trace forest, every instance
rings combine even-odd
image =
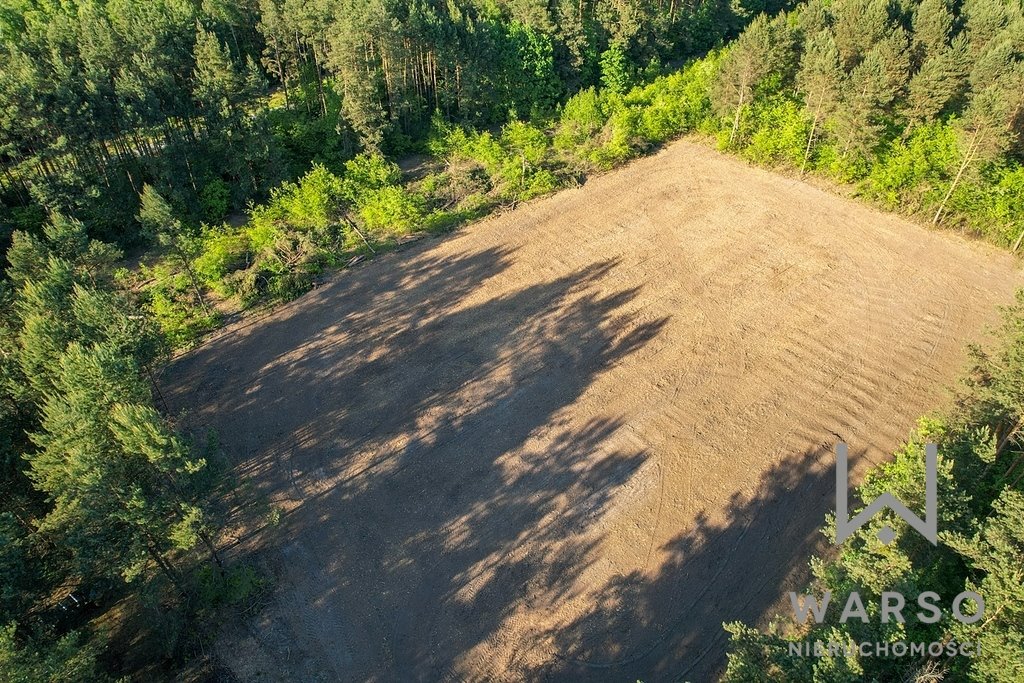
[[[239,504],[213,435],[199,444],[177,433],[173,418],[163,412],[158,380],[161,363],[234,315],[306,292],[324,271],[348,265],[420,235],[444,232],[475,218],[574,185],[688,133],[757,165],[820,181],[885,208],[1018,251],[1024,238],[1024,8],[1019,0],[812,0],[806,2],[634,0],[0,0],[0,246],[8,253],[0,290],[0,422],[4,495],[0,507],[0,671],[9,680],[103,680],[155,666],[167,674],[202,651],[214,610],[258,596],[263,581],[249,568],[220,559],[221,532]],[[1006,574],[1022,562],[1021,435],[1024,303],[1008,310],[1000,347],[981,352],[952,415],[923,422],[916,438],[865,483],[864,493],[885,489],[917,496],[916,454],[925,439],[939,440],[957,533],[939,552],[905,534],[884,554],[865,536],[837,559],[814,563],[816,580],[835,588],[879,586],[882,579],[913,585],[938,575],[955,587],[989,582],[1001,597],[985,630],[986,654],[961,675],[976,680],[1018,680],[1023,659],[1019,577]],[[831,670],[795,671],[773,656],[779,638],[734,623],[728,680],[774,680],[781,674],[834,681],[901,677],[883,660],[830,662]],[[97,615],[123,607],[160,620],[169,635],[140,662],[111,655],[112,634],[86,626]],[[931,626],[930,638],[947,633],[949,623]],[[864,639],[847,625],[826,628]]]

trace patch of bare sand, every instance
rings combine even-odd
[[[831,447],[838,437],[850,443],[857,470],[888,455],[909,432],[917,416],[949,400],[945,389],[962,367],[965,342],[978,338],[1023,278],[1007,254],[915,225],[684,141],[587,184],[349,271],[257,323],[239,326],[180,359],[170,371],[169,399],[193,427],[215,426],[238,469],[289,514],[272,543],[247,542],[241,548],[275,567],[280,581],[272,604],[254,620],[228,630],[218,651],[242,680],[625,680],[709,680],[724,665],[724,620],[760,620],[804,574],[807,555],[821,542],[817,530],[834,501]]]

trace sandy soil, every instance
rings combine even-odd
[[[215,426],[240,474],[288,512],[279,530],[237,548],[274,568],[279,580],[272,602],[259,616],[226,630],[218,651],[242,681],[710,680],[724,666],[724,620],[761,620],[805,574],[806,557],[823,541],[817,530],[834,504],[832,445],[840,438],[850,443],[858,472],[892,452],[920,415],[948,401],[947,387],[962,367],[965,342],[977,338],[1024,279],[1009,255],[933,231],[682,141],[611,175],[345,272],[262,321],[238,326],[180,359],[168,372],[168,399],[190,427]]]

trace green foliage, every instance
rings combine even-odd
[[[592,87],[574,94],[563,106],[553,140],[555,148],[562,151],[569,151],[589,141],[602,127],[605,121],[605,115],[602,105],[602,99],[596,89]]]
[[[788,656],[786,639],[768,633],[764,633],[741,622],[734,622],[723,625],[725,629],[730,635],[730,649],[727,666],[723,679],[735,683],[773,683],[780,680],[813,680],[813,668],[809,663],[799,666],[802,662],[792,662]]]
[[[739,132],[739,125],[745,110],[749,108],[757,95],[775,92],[786,83],[791,75],[794,44],[794,34],[783,14],[771,20],[764,14],[758,16],[730,47],[724,53],[719,66],[719,72],[711,90],[711,100],[718,115],[732,122],[727,142],[731,145]]]
[[[934,183],[935,179],[947,177],[956,162],[956,135],[951,126],[941,123],[935,123],[918,127],[907,141],[902,141],[895,143],[871,170],[866,186],[866,192],[879,200],[890,209],[901,208],[909,212],[917,212],[936,205],[941,199],[941,193]]]
[[[831,590],[833,602],[843,602],[852,590],[858,591],[871,619],[866,624],[855,618],[842,624],[838,610],[828,612],[825,624],[792,625],[785,636],[766,634],[739,623],[725,626],[731,635],[726,681],[795,680],[910,680],[922,673],[921,663],[883,657],[823,658],[788,657],[789,641],[882,642],[944,642],[948,639],[981,644],[980,656],[952,658],[943,663],[951,680],[1016,681],[1022,675],[1024,601],[1021,586],[1024,557],[1024,513],[1022,428],[1024,417],[1024,293],[1020,291],[1015,304],[1005,310],[1003,324],[991,349],[973,349],[974,362],[953,408],[944,418],[923,418],[909,441],[887,462],[871,470],[857,491],[858,499],[869,501],[888,491],[920,514],[924,506],[924,443],[939,444],[938,507],[940,542],[936,547],[914,531],[899,517],[886,508],[844,543],[837,554],[812,559],[815,595]],[[880,593],[897,589],[911,605],[924,590],[948,597],[969,589],[985,598],[985,619],[966,625],[948,616],[931,625],[910,616],[906,622],[883,623],[879,617]],[[896,532],[892,545],[882,545],[876,534],[885,524]],[[830,537],[835,533],[832,519],[823,531]]]
[[[752,127],[755,132],[748,136],[741,136],[749,141],[742,152],[745,156],[758,163],[766,165],[786,164],[795,167],[801,165],[811,126],[802,107],[796,102],[786,98],[776,97],[758,102],[744,124]]]
[[[341,178],[333,174],[323,166],[316,165],[296,183],[286,183],[272,191],[270,200],[266,203],[253,208],[250,219],[251,224],[256,231],[265,233],[274,226],[285,225],[292,229],[301,230],[323,229],[329,225],[336,217],[340,202],[343,196],[343,184]],[[255,250],[259,252],[259,247],[254,243]]]
[[[629,89],[632,77],[629,59],[621,45],[615,44],[601,54],[600,60],[601,70],[601,83],[604,91],[615,94],[623,94]]]
[[[554,44],[552,38],[529,26],[513,21],[508,25],[508,36],[514,47],[514,57],[509,69],[510,74],[509,89],[510,109],[514,118],[518,115],[529,115],[532,119],[553,109],[561,95],[563,87],[556,72],[554,53]]]
[[[232,230],[227,225],[220,228],[207,228],[203,231],[202,250],[193,263],[195,270],[207,285],[217,289],[222,285],[224,279],[231,273],[247,266],[250,256],[250,243],[245,234]],[[229,292],[221,291],[222,295]]]
[[[222,572],[211,566],[205,566],[197,574],[198,591],[197,596],[200,603],[207,607],[217,607],[227,605],[237,605],[251,599],[266,590],[268,582],[251,565],[239,565]]]
[[[211,222],[219,221],[226,217],[230,208],[230,188],[223,180],[218,178],[204,185],[199,194],[200,210],[204,220]]]
[[[490,194],[500,201],[514,201],[525,200],[549,192],[560,185],[553,172],[551,138],[547,132],[531,124],[515,120],[503,126],[500,136],[496,138],[489,132],[477,133],[458,127],[441,127],[436,130],[431,145],[432,150],[445,156],[450,166],[464,164],[485,173]]]
[[[997,242],[1006,245],[1016,242],[1024,228],[1024,166],[1001,166],[991,174],[989,183],[981,188],[984,204],[983,208],[971,217],[977,216],[977,223],[984,234],[992,235]]]
[[[609,118],[601,135],[601,143],[590,155],[590,160],[599,168],[608,169],[620,164],[639,153],[644,142],[640,135],[640,124],[641,116],[640,112],[633,108],[622,106],[615,109]]]
[[[423,219],[425,214],[422,201],[415,195],[408,192],[400,186],[392,185],[364,193],[359,204],[359,214],[368,230],[372,233],[380,235],[398,235],[415,229]]]
[[[191,301],[189,285],[185,277],[166,276],[160,283],[147,287],[145,295],[149,311],[167,342],[172,348],[185,348],[196,342],[204,333],[216,328],[220,319],[215,315],[206,314]],[[159,267],[148,272],[161,272]]]
[[[399,185],[401,181],[401,172],[397,164],[380,155],[362,154],[345,163],[345,168],[343,190],[342,194],[346,200],[354,204],[359,204],[367,195],[382,189]]]
[[[87,681],[101,683],[110,679],[100,669],[97,663],[100,650],[95,643],[88,642],[78,633],[72,632],[50,642],[30,641],[26,643],[19,643],[15,635],[16,625],[10,624],[0,628],[0,678],[9,683],[65,683],[71,681]]]

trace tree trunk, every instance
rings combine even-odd
[[[211,557],[220,571],[222,576],[224,573],[224,566],[220,557],[212,541],[206,532],[199,530],[198,535],[208,550]]]
[[[746,99],[745,93],[741,89],[739,101],[736,108],[732,127],[728,141],[730,145],[735,137],[739,127],[741,111]]]
[[[805,174],[808,161],[819,119],[822,103],[824,96],[824,91],[819,96],[818,104],[815,110],[812,125],[801,168],[801,177]]]
[[[937,225],[948,201],[959,183],[965,170],[968,166],[972,159],[980,131],[976,130],[973,135],[971,142],[954,179],[950,187],[939,206],[932,220],[933,225]]]
[[[146,535],[149,540],[147,544],[147,551],[150,556],[156,563],[164,574],[178,590],[182,596],[188,596],[189,592],[185,588],[183,583],[177,572],[169,562],[164,558],[156,547],[150,534],[146,531]]]
[[[200,284],[187,255],[180,246],[177,238],[173,238],[172,247],[182,261],[182,266],[190,280],[199,303],[206,315],[210,315],[210,310],[203,296]]]

